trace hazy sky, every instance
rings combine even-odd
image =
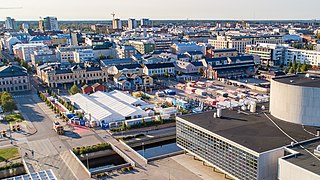
[[[0,6],[0,20],[4,20],[6,16],[10,16],[20,20],[38,20],[40,16],[56,16],[60,20],[70,20],[79,19],[100,20],[111,19],[111,13],[115,12],[117,17],[123,19],[127,19],[131,17],[138,19],[142,17],[147,17],[151,19],[239,19],[237,20],[247,19],[320,19],[320,11],[319,13],[320,4],[320,0],[1,0]],[[22,9],[1,9],[7,7],[22,7]]]

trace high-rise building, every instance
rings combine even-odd
[[[137,28],[137,21],[134,19],[130,18],[129,20],[128,18],[128,27],[129,29],[133,29]]]
[[[151,26],[151,21],[147,18],[142,18],[141,21],[141,26]]]
[[[117,30],[122,29],[122,23],[120,19],[113,19],[112,25],[113,29],[119,29]]]
[[[5,24],[6,29],[11,30],[16,30],[17,29],[17,25],[15,19],[10,17],[6,17]]]
[[[39,30],[43,32],[44,31],[57,31],[59,30],[58,21],[56,17],[45,17],[45,18],[40,20],[39,23]]]

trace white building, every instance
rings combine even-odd
[[[196,44],[197,43],[180,43],[178,44],[173,44],[171,47],[171,49],[172,53],[177,54],[184,54],[185,52],[192,51],[201,51],[204,55],[205,53],[205,46]]]
[[[92,49],[79,49],[73,52],[74,59],[72,60],[77,63],[82,63],[86,61],[89,61],[94,60],[94,53]]]
[[[320,51],[309,50],[297,49],[287,49],[285,53],[284,59],[284,63],[287,65],[295,60],[298,64],[300,62],[301,64],[305,63],[309,64],[313,66],[320,66]]]
[[[166,74],[166,73],[171,74],[175,74],[175,67],[173,63],[160,63],[156,64],[145,64],[144,66],[143,73],[149,76],[155,75],[160,76],[162,76]]]
[[[57,47],[56,50],[56,55],[59,60],[60,58],[61,63],[70,62],[68,61],[73,61],[74,59],[74,52],[77,50],[83,49],[87,49],[90,47],[86,46],[69,46],[67,47]]]
[[[21,42],[18,38],[14,37],[11,37],[5,40],[5,45],[8,50],[10,54],[13,54],[13,46],[17,44],[20,44]]]
[[[113,122],[117,122],[131,119],[135,119],[149,116],[148,113],[137,106],[141,101],[129,95],[123,93],[119,91],[113,91],[109,93],[102,92],[98,91],[90,95],[82,94],[79,93],[70,97],[70,101],[78,108],[82,109],[86,115],[85,117],[92,123],[96,123],[97,125],[106,124]]]
[[[35,52],[33,51],[42,50],[49,50],[48,46],[42,43],[37,43],[39,44],[18,44],[14,46],[13,47],[14,51],[18,54],[14,54],[19,57],[26,62],[31,62],[31,55]],[[21,55],[19,54],[20,52],[21,54]]]
[[[282,36],[270,35],[266,36],[217,36],[217,38],[215,39],[209,39],[208,42],[210,44],[216,48],[217,49],[233,48],[237,50],[240,53],[245,53],[245,49],[247,45],[254,45],[260,43],[266,43],[279,44],[283,44],[284,40],[283,42]]]

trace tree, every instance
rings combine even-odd
[[[296,59],[294,59],[292,67],[293,67],[294,72],[295,72],[297,68],[297,64]]]
[[[178,76],[182,76],[182,72],[180,71],[178,71],[177,74]]]
[[[77,85],[73,85],[69,90],[69,93],[72,95],[74,95],[81,92],[80,87],[79,89]]]
[[[103,60],[108,58],[104,55],[102,54],[101,54],[100,53],[99,60]]]
[[[154,73],[153,72],[152,77],[153,79],[157,79],[157,75]]]
[[[17,109],[16,104],[13,100],[13,99],[10,93],[6,92],[2,92],[4,93],[1,93],[1,105],[4,111],[7,112],[12,112],[12,111]]]
[[[203,68],[199,68],[198,70],[198,74],[201,75],[203,75],[204,72]]]
[[[164,74],[165,77],[169,77],[169,74],[167,69]]]
[[[289,70],[289,73],[292,74],[294,73],[294,70],[292,66]]]

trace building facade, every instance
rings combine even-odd
[[[0,67],[0,92],[5,92],[3,91],[10,92],[20,92],[29,91],[31,88],[30,79],[26,69],[18,66],[14,66],[10,65],[8,66],[4,66]]]

